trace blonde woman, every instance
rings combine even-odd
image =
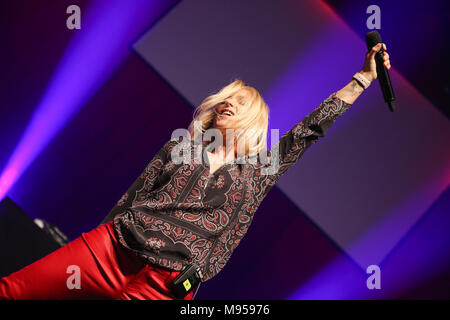
[[[377,78],[374,56],[381,48],[379,44],[366,54],[364,65],[358,76],[342,89],[332,94],[307,116],[281,137],[264,158],[259,156],[266,153],[266,137],[268,125],[268,108],[257,90],[238,79],[207,98],[196,109],[187,136],[170,139],[155,156],[133,184],[117,203],[100,226],[38,261],[0,280],[0,298],[12,299],[192,299],[198,283],[209,280],[222,270],[246,233],[261,202],[282,174],[295,164],[308,148],[326,134],[331,125],[350,107],[371,81]],[[384,66],[390,68],[389,55],[384,52]]]

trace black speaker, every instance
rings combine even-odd
[[[46,231],[45,228],[41,228],[15,203],[10,198],[6,197],[0,203],[0,277],[6,276],[36,261],[57,249],[61,247],[61,242],[59,242]]]

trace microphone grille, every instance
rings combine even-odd
[[[366,34],[366,43],[369,50],[374,46],[379,43],[382,43],[382,40],[380,34],[376,31],[371,31]]]

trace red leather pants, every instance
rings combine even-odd
[[[45,299],[74,299],[163,300],[175,299],[168,286],[169,284],[180,272],[167,269],[151,264],[146,264],[143,259],[136,256],[130,251],[119,244],[114,233],[112,222],[102,225],[87,233],[83,233],[80,237],[50,254],[26,267],[6,277],[0,279],[0,299],[40,300]],[[184,300],[191,300],[193,295],[193,291],[186,296]]]

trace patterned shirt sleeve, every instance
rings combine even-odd
[[[106,223],[112,220],[120,214],[126,211],[126,209],[131,207],[139,194],[145,194],[151,191],[160,172],[162,167],[168,160],[168,147],[171,141],[168,141],[159,151],[148,164],[143,171],[134,182],[122,196],[106,217],[101,224]]]
[[[322,102],[319,106],[282,136],[277,144],[272,147],[268,154],[271,159],[271,165],[261,168],[261,172],[263,197],[265,196],[278,179],[284,173],[295,164],[309,147],[318,141],[319,137],[324,137],[331,126],[344,112],[350,108],[351,104],[347,103],[336,96],[336,93],[332,93],[329,97]],[[273,160],[278,158],[278,162]]]

